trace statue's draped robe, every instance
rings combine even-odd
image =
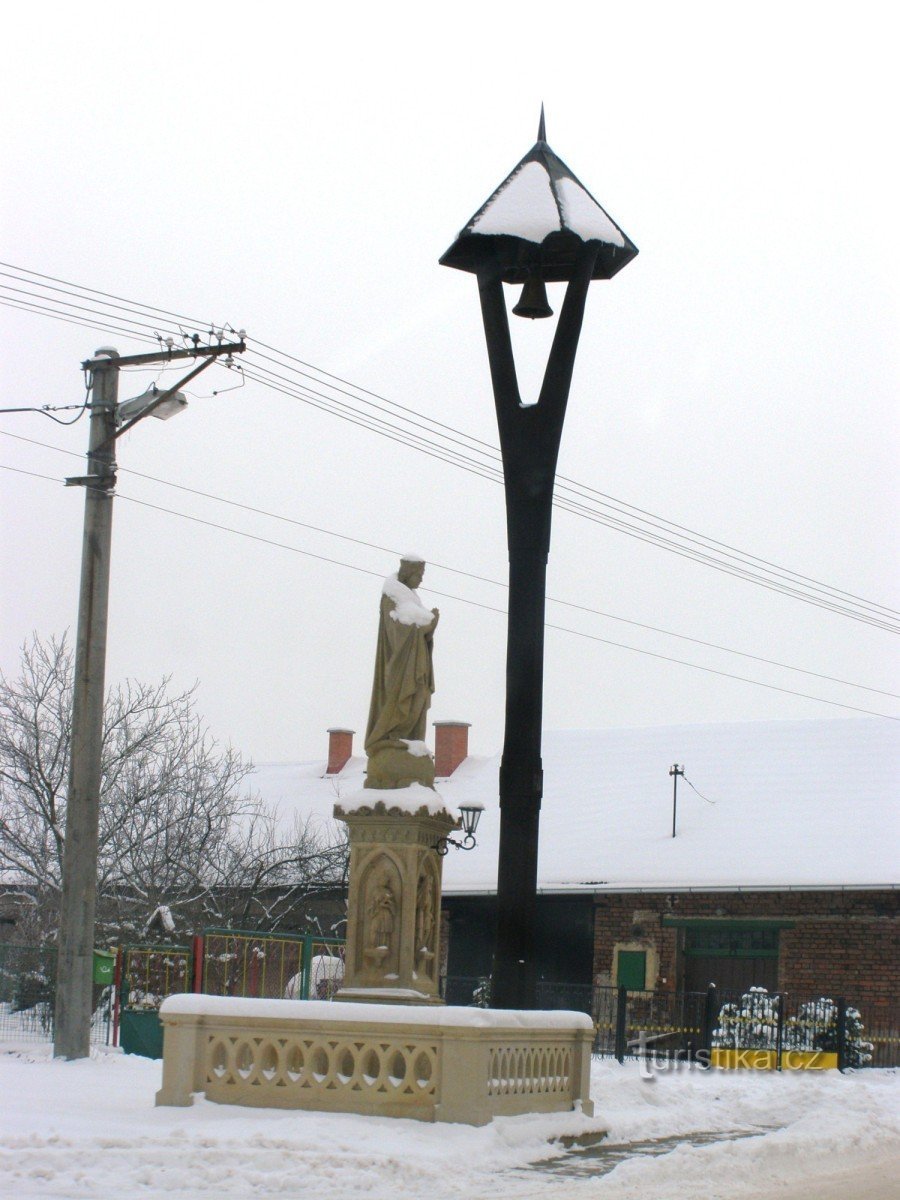
[[[393,578],[387,580],[381,600],[378,639],[371,703],[364,748],[370,757],[379,750],[391,747],[402,747],[402,741],[424,741],[427,713],[434,690],[433,657],[433,634],[425,631],[433,616],[422,604],[417,593]]]

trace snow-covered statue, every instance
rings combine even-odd
[[[433,788],[434,764],[424,740],[427,715],[434,689],[433,656],[433,639],[440,611],[424,607],[416,590],[423,580],[425,562],[415,554],[402,557],[398,572],[385,580],[382,591],[374,679],[365,743],[368,760],[365,787],[378,789],[399,788],[416,782]]]

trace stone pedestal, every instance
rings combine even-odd
[[[440,795],[431,789],[415,785],[392,790],[368,790],[335,805],[334,816],[348,825],[350,845],[347,943],[343,984],[335,1000],[409,1004],[439,1004],[440,918],[442,859],[434,845],[460,826],[457,818],[445,810]]]

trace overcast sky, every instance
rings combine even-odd
[[[802,575],[886,607],[898,607],[894,532],[900,254],[895,39],[885,4],[561,4],[142,6],[17,7],[4,21],[1,260],[10,265],[247,334],[353,385],[335,397],[363,412],[360,388],[401,406],[394,426],[437,422],[494,445],[497,435],[474,277],[437,266],[456,233],[534,142],[543,99],[549,142],[641,250],[634,263],[590,292],[558,469],[570,480]],[[215,734],[258,761],[309,759],[324,753],[328,725],[365,729],[382,577],[396,568],[394,552],[414,549],[430,560],[422,600],[441,609],[432,718],[472,721],[471,750],[491,754],[502,742],[505,635],[504,588],[451,572],[505,580],[503,490],[495,483],[256,382],[211,396],[239,380],[216,367],[189,385],[190,408],[171,422],[146,421],[119,443],[107,681],[172,675],[176,688],[199,681],[198,704]],[[546,646],[545,727],[566,728],[851,715],[850,711],[636,653],[643,650],[896,718],[898,699],[750,660],[615,620],[620,617],[886,692],[896,690],[891,633],[706,567],[568,510],[555,512],[548,588],[552,602]],[[65,428],[38,414],[0,415],[0,463],[57,481],[0,470],[3,510],[2,670],[15,674],[22,641],[75,629],[83,495],[58,481],[82,472],[87,420]],[[151,348],[127,333],[87,328],[3,305],[0,407],[78,403],[84,395],[79,363],[104,344],[129,355]],[[91,322],[88,302],[15,272],[0,276],[0,299],[41,305]],[[513,321],[525,394],[535,395],[552,323]],[[122,400],[178,374],[123,373]],[[189,520],[189,516],[254,535],[280,547]],[[295,385],[306,381],[256,357]]]

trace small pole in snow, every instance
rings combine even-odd
[[[669,769],[669,775],[673,777],[673,807],[672,836],[674,840],[676,834],[677,793],[677,780],[679,776],[684,776],[684,768],[676,763]]]

